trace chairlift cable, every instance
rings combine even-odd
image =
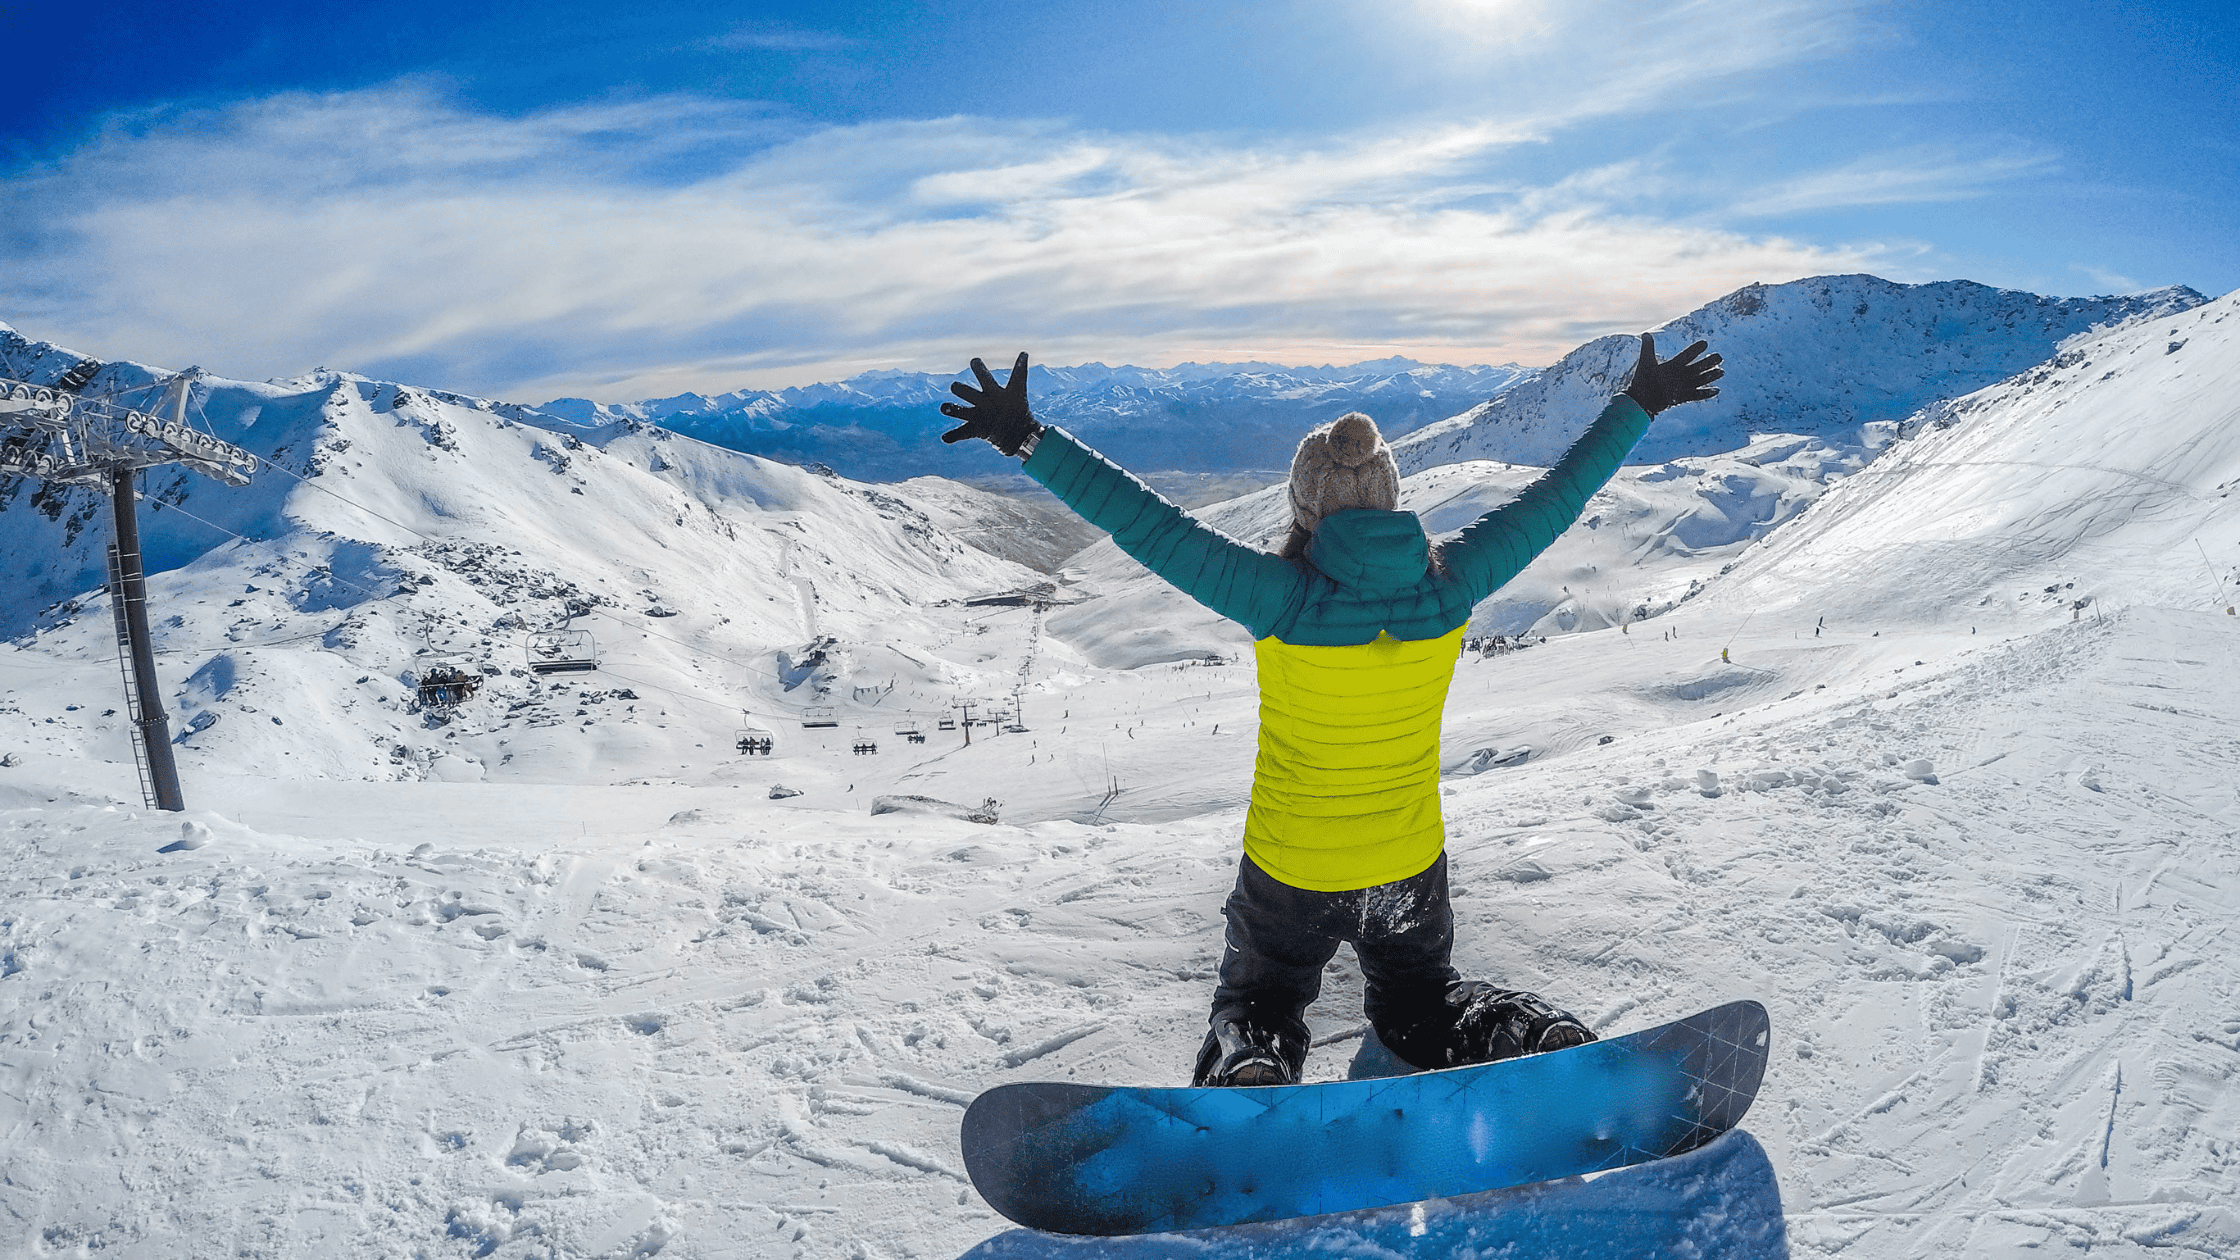
[[[176,504],[169,504],[167,509],[181,514],[207,527],[253,546],[257,541],[201,517],[197,514]],[[386,601],[394,596],[379,593],[335,575],[330,567],[326,575],[330,581],[358,592],[375,601]],[[436,619],[432,614],[407,606],[407,610],[421,618],[423,639],[431,653],[441,655],[433,645],[432,632]],[[235,645],[246,647],[273,646],[326,635],[333,631],[329,628],[256,644]],[[204,649],[161,649],[159,654],[175,654]]]
[[[721,709],[728,713],[736,713],[741,712],[736,704],[723,704],[700,697],[634,679],[610,669],[602,668],[600,672],[637,687]]]
[[[279,463],[267,460],[263,462],[266,467],[272,468],[294,478],[302,484],[318,490],[368,515],[404,530],[429,543],[439,543],[443,541],[354,501],[329,488],[299,474]]]
[[[585,611],[586,615],[604,617],[637,630],[643,634],[670,642],[700,656],[777,681],[784,681],[781,676],[773,672],[697,646],[673,636],[660,633],[635,622],[627,621],[618,615],[603,608],[593,607]],[[265,466],[274,468],[288,476],[374,518],[395,526],[429,543],[435,544],[443,541],[363,505],[318,482],[303,476],[276,462],[264,461]],[[176,511],[206,526],[243,542],[253,544],[257,541],[237,532],[209,521],[181,506],[167,503],[165,509]],[[381,594],[335,575],[329,570],[328,580],[357,591],[375,600],[388,600],[391,596]],[[602,664],[598,671],[630,681]],[[680,694],[646,684],[641,684],[672,695]],[[430,616],[425,613],[419,613],[424,619]],[[715,703],[700,699],[701,703]]]
[[[653,637],[661,638],[685,648],[694,653],[729,665],[733,665],[775,680],[782,681],[779,675],[732,659],[696,646],[674,637],[662,634],[624,620],[618,616],[601,608],[593,607],[586,611],[588,615],[603,616],[634,628]],[[375,518],[396,526],[430,543],[439,543],[443,541],[428,535],[410,526],[386,516],[352,500],[329,488],[277,464],[270,464],[275,468],[305,485],[318,489],[334,498]],[[363,591],[364,588],[346,583],[356,589]],[[236,533],[235,537],[242,537]]]
[[[696,646],[688,642],[650,629],[635,622],[628,621],[616,614],[600,608],[591,608],[586,615],[604,617],[637,630],[643,634],[676,644],[694,653],[782,682],[782,676]]]

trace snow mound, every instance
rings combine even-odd
[[[994,798],[988,798],[979,806],[966,806],[919,794],[898,794],[874,796],[870,812],[874,814],[920,814],[991,825],[997,822],[1000,805]]]

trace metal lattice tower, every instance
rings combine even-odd
[[[251,453],[188,426],[186,406],[198,368],[165,381],[162,409],[169,418],[77,394],[103,366],[87,359],[67,371],[50,387],[0,377],[0,474],[30,475],[55,484],[93,486],[111,495],[116,539],[108,550],[109,590],[117,632],[136,766],[148,806],[175,812],[184,808],[153,656],[133,482],[138,470],[177,462],[231,486],[247,485],[257,465]]]

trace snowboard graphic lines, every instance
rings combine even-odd
[[[991,1205],[1020,1224],[1067,1233],[1121,1234],[1267,1221],[1476,1192],[1631,1165],[1692,1150],[1736,1125],[1755,1097],[1768,1043],[1766,1012],[1755,1002],[1738,1002],[1657,1028],[1548,1054],[1393,1078],[1242,1089],[1101,1087],[1062,1083],[1004,1085],[977,1098],[964,1119],[963,1150],[974,1184]]]

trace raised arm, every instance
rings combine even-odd
[[[1473,603],[1489,596],[1517,574],[1577,520],[1587,501],[1608,481],[1647,428],[1654,414],[1679,403],[1711,398],[1719,392],[1709,384],[1723,376],[1720,354],[1699,358],[1707,344],[1699,340],[1666,362],[1656,360],[1653,337],[1644,333],[1640,360],[1626,391],[1614,396],[1592,425],[1545,475],[1534,482],[1515,500],[1480,517],[1441,549],[1448,570],[1465,583]]]
[[[981,436],[1006,454],[1024,457],[1023,470],[1092,524],[1108,532],[1123,551],[1215,613],[1243,624],[1256,640],[1270,633],[1305,597],[1306,577],[1298,567],[1279,557],[1239,543],[1196,520],[1136,478],[1059,428],[1044,426],[1033,418],[1026,399],[1027,354],[1021,353],[1007,382],[999,388],[979,358],[970,362],[981,388],[955,383],[951,388],[967,405],[943,403],[942,413],[965,422],[942,436],[947,443]]]

